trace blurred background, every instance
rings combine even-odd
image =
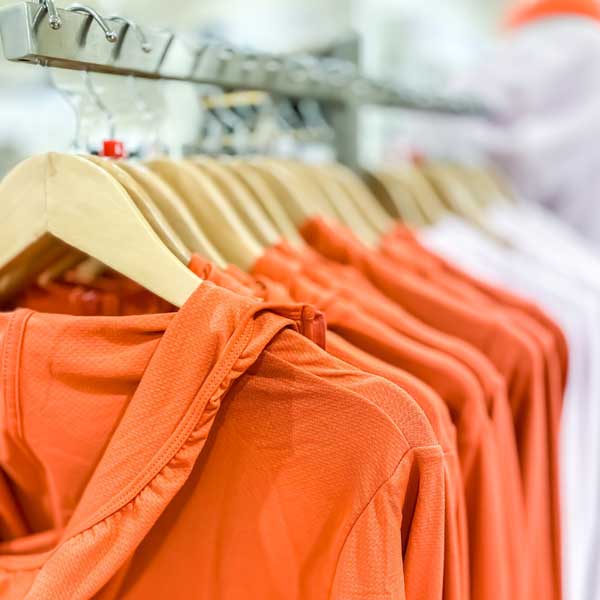
[[[288,52],[314,48],[329,44],[350,31],[358,31],[362,40],[361,62],[367,73],[387,81],[442,89],[460,73],[478,63],[493,44],[500,29],[501,16],[506,8],[506,0],[280,0],[256,0],[252,2],[237,0],[191,2],[183,0],[91,0],[87,3],[104,15],[120,14],[146,26],[167,27],[192,38],[207,35],[253,49]],[[68,148],[73,138],[74,114],[62,97],[49,86],[47,70],[0,60],[0,170],[4,172],[22,157],[46,150]],[[380,162],[393,139],[395,148],[411,137],[419,120],[417,115],[377,110],[363,110],[361,116],[360,152],[363,163]],[[171,109],[166,112],[161,134],[172,147],[193,142],[199,118],[195,91],[188,85],[152,83],[153,87],[161,86],[160,92]],[[63,72],[58,77],[81,81],[81,74]],[[12,0],[0,0],[0,6],[11,4]],[[69,3],[57,2],[63,8]]]

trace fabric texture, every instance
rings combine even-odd
[[[392,384],[349,367],[326,354],[298,331],[303,314],[296,305],[278,311],[205,282],[179,312],[143,316],[95,317],[48,315],[25,309],[0,315],[1,348],[4,375],[2,467],[20,507],[27,505],[30,513],[12,530],[15,536],[0,543],[0,586],[3,598],[190,598],[240,598],[240,594],[260,598],[440,598],[443,581],[444,523],[444,455],[425,416],[408,394]],[[380,398],[399,406],[395,422],[379,406]],[[31,479],[19,477],[23,463],[30,466]]]
[[[529,562],[526,568],[530,580],[528,589],[556,598],[560,597],[561,584],[560,535],[556,528],[558,517],[558,484],[549,477],[554,459],[551,450],[557,443],[549,439],[552,417],[548,410],[545,383],[545,369],[543,351],[534,339],[511,323],[508,315],[486,313],[462,302],[446,292],[439,286],[416,273],[404,269],[391,258],[362,246],[345,230],[321,219],[313,219],[305,224],[302,231],[305,238],[314,248],[332,260],[357,267],[384,293],[418,318],[447,333],[461,338],[485,353],[507,382],[525,501],[526,529]]]
[[[492,210],[488,216],[490,224],[511,241],[512,247],[498,247],[464,224],[446,221],[422,236],[424,243],[443,252],[465,268],[482,283],[502,284],[539,303],[559,322],[569,338],[570,364],[562,421],[561,445],[563,512],[563,526],[565,534],[565,598],[594,598],[598,589],[595,574],[598,521],[596,514],[598,482],[595,460],[598,455],[596,403],[587,400],[598,395],[597,357],[598,347],[599,291],[594,274],[597,267],[595,255],[565,227],[556,223],[549,214],[532,207]],[[558,246],[562,249],[558,254],[554,249]]]

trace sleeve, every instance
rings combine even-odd
[[[393,474],[378,490],[356,520],[346,540],[339,557],[331,594],[332,600],[434,600],[442,599],[444,571],[444,528],[445,516],[443,455],[439,445],[425,448],[413,448],[406,453]]]

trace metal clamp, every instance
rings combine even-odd
[[[106,40],[111,43],[116,43],[118,40],[118,34],[110,28],[105,19],[96,11],[88,6],[77,3],[75,3],[66,8],[67,11],[82,13],[87,15],[98,23],[104,33]]]

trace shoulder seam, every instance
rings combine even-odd
[[[362,509],[358,513],[348,530],[345,536],[336,560],[336,564],[333,572],[333,576],[327,597],[331,598],[334,584],[342,554],[351,535],[360,519],[382,490],[396,474],[401,467],[408,454],[417,450],[422,450],[435,449],[439,450],[441,455],[444,455],[442,448],[439,444],[433,444],[435,445],[411,447],[404,452],[396,465],[389,475],[375,490]]]

